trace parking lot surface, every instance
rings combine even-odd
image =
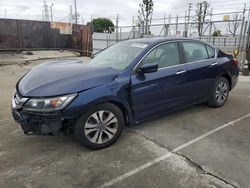
[[[0,96],[0,187],[250,187],[250,77],[240,77],[239,82],[236,87],[230,94],[228,101],[223,107],[218,109],[210,108],[203,104],[194,106],[126,129],[119,140],[111,147],[98,151],[89,151],[77,143],[72,136],[66,136],[62,134],[57,136],[28,136],[24,135],[19,125],[12,119],[10,111],[11,98],[16,82],[20,77],[37,63],[36,62],[26,65],[10,65],[0,67]]]

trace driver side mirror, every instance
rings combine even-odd
[[[144,73],[152,73],[157,71],[158,69],[158,64],[153,63],[151,64],[144,64],[139,68],[137,72]]]

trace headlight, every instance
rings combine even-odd
[[[25,105],[24,105],[23,109],[27,111],[31,111],[48,112],[60,110],[67,106],[77,95],[75,94],[71,95],[68,95],[51,98],[39,99],[29,99]]]

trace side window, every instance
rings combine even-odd
[[[157,63],[160,69],[161,68],[177,65],[181,63],[180,59],[179,50],[177,43],[169,43],[158,46],[154,49],[146,56],[142,62],[144,63],[142,64],[153,63]]]
[[[201,43],[195,42],[182,42],[186,56],[187,60],[187,62],[191,62],[203,60],[208,59],[208,55],[205,45]]]
[[[207,45],[206,46],[209,58],[214,58],[215,56],[215,50],[214,49]]]

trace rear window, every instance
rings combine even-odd
[[[184,49],[187,60],[187,62],[201,61],[202,60],[208,59],[208,55],[207,50],[204,44],[197,42],[182,42]]]

